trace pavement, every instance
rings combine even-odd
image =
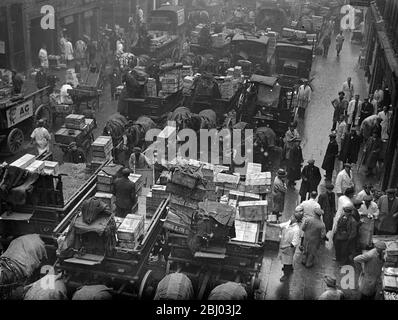
[[[314,89],[311,102],[307,110],[304,122],[299,124],[299,130],[303,139],[302,146],[304,160],[315,159],[317,167],[321,167],[326,149],[329,141],[329,135],[331,130],[333,110],[331,103],[341,89],[343,82],[350,76],[353,82],[355,91],[362,97],[367,95],[368,91],[364,75],[364,71],[359,68],[358,61],[360,46],[349,42],[350,34],[345,33],[346,40],[340,58],[336,57],[335,44],[333,40],[327,59],[317,55],[313,65]],[[260,288],[263,292],[262,298],[266,300],[315,300],[327,289],[323,279],[326,274],[333,275],[338,279],[338,285],[345,274],[345,270],[334,261],[334,249],[322,246],[319,251],[319,255],[315,264],[310,270],[301,265],[301,253],[298,249],[295,255],[294,272],[289,281],[281,283],[279,279],[282,275],[282,267],[276,248],[266,249],[260,276],[261,280]],[[299,201],[298,191],[301,183],[298,183],[295,190],[289,190],[286,196],[285,209],[281,221],[288,221]],[[362,170],[358,172],[357,168],[354,168],[354,179],[357,193],[361,190],[363,184],[366,180]],[[344,290],[347,299],[359,299],[359,294],[356,289],[351,290]],[[338,163],[333,176],[333,181],[343,164]],[[360,272],[356,272],[355,284],[357,288],[357,277]],[[372,182],[377,182],[378,177],[374,177]],[[326,173],[321,169],[322,176]]]

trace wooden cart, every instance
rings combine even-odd
[[[145,292],[149,285],[156,288],[156,282],[153,276],[153,272],[149,267],[148,259],[159,235],[162,229],[163,222],[167,214],[166,208],[168,201],[164,200],[160,205],[150,221],[144,237],[142,239],[134,249],[129,249],[118,247],[114,249],[112,254],[106,255],[100,263],[95,263],[81,259],[59,259],[56,264],[56,269],[64,274],[66,278],[66,284],[72,288],[77,288],[83,285],[96,284],[106,284],[113,289],[113,292],[115,296],[137,299],[141,299],[145,297]],[[59,226],[54,231],[55,235],[61,234],[67,228],[68,224],[78,212],[77,209],[75,212],[71,212]]]
[[[27,95],[17,95],[0,100],[0,145],[12,154],[16,154],[22,149],[26,135],[29,135],[35,126],[37,120],[44,119],[47,127],[52,127],[52,109],[50,105],[49,97],[51,89],[50,87],[46,87]]]

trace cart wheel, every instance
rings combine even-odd
[[[144,291],[152,279],[152,270],[148,270],[144,276],[141,282],[138,295],[139,299],[142,299]]]
[[[9,150],[12,154],[16,154],[17,152],[21,150],[23,142],[24,142],[24,136],[22,130],[21,130],[17,128],[13,128],[15,129],[12,129],[7,138],[7,146]]]
[[[36,122],[41,119],[45,120],[45,122],[49,129],[50,127],[51,129],[53,122],[53,115],[51,109],[46,105],[41,105],[36,109],[35,114],[35,122]]]

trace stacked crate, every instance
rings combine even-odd
[[[12,163],[11,164],[10,166],[15,167],[17,167],[21,169],[25,169],[28,167],[35,161],[36,157],[34,155],[28,154],[26,154],[20,158]]]
[[[44,161],[44,167],[43,172],[48,175],[50,175],[57,176],[59,173],[59,164],[58,162],[48,161]]]
[[[72,114],[65,117],[65,126],[67,129],[82,130],[86,127],[85,115],[84,117],[84,115]]]
[[[169,194],[166,190],[166,186],[164,185],[154,185],[151,190],[148,194],[146,198],[146,208],[147,216],[151,217],[156,211],[161,203],[162,203],[162,201],[168,198]]]
[[[110,175],[109,175],[103,171],[102,171],[98,173],[97,180],[97,191],[102,192],[109,193],[113,193],[113,189],[114,177]]]
[[[26,168],[26,170],[32,173],[43,173],[44,167],[45,169],[45,165],[44,161],[35,160],[35,161]]]
[[[147,94],[149,97],[157,97],[157,92],[156,79],[152,78],[148,78],[148,80],[146,84],[146,88]]]
[[[133,174],[133,173],[129,175],[129,180],[134,183],[135,191],[137,195],[140,195],[142,191],[144,184],[144,180],[142,175],[138,174]]]
[[[100,136],[93,142],[92,147],[92,162],[97,163],[102,163],[112,158],[112,151],[113,147],[112,138],[107,136]]]
[[[118,245],[122,248],[129,249],[133,250],[137,246],[139,239],[145,232],[145,217],[141,215],[133,214],[128,214],[123,221],[117,230]]]
[[[116,201],[115,197],[112,193],[104,192],[97,192],[95,195],[95,197],[105,203],[109,209],[113,212],[115,209],[115,201]]]
[[[393,241],[385,241],[387,246],[386,255],[383,274],[383,284],[384,298],[387,300],[398,300],[398,240]]]

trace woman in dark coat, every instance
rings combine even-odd
[[[379,161],[380,155],[382,148],[382,141],[378,132],[374,131],[372,134],[372,137],[369,138],[365,145],[364,152],[364,159],[363,163],[367,168],[367,176],[369,176],[373,174],[373,170],[376,166],[378,161]]]
[[[336,134],[332,133],[329,137],[330,137],[330,141],[327,148],[322,166],[322,170],[323,168],[326,172],[325,176],[327,180],[331,181],[333,172],[334,169],[336,156],[338,155],[339,150],[338,145],[336,141]]]
[[[329,183],[330,184],[326,184],[325,189],[326,187],[326,192],[319,195],[318,200],[318,202],[324,212],[323,219],[326,228],[326,232],[331,231],[333,226],[333,220],[335,216],[336,212],[336,197],[334,191],[333,193],[334,185]]]
[[[357,132],[355,128],[351,128],[351,132],[347,135],[345,137],[342,143],[342,146],[339,158],[343,163],[348,163],[353,164],[357,163],[359,154],[360,148],[362,141],[361,137],[357,134]]]
[[[301,167],[304,160],[303,159],[302,150],[300,146],[301,140],[302,139],[296,138],[295,143],[293,147],[290,151],[290,154],[289,159],[287,165],[287,176],[288,182],[289,180],[288,186],[294,186],[296,181],[301,179]]]

